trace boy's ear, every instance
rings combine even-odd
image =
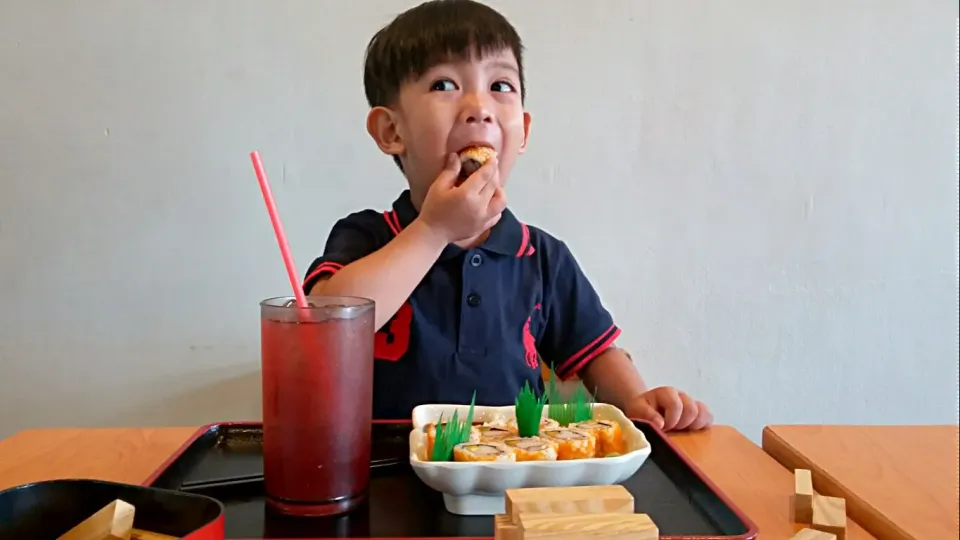
[[[526,150],[529,138],[530,132],[531,121],[532,119],[530,113],[524,110],[523,117],[523,121],[524,137],[522,143],[520,147],[519,152],[521,155]]]
[[[399,155],[404,152],[405,147],[400,137],[399,131],[397,127],[395,112],[385,107],[379,106],[371,109],[367,117],[366,127],[369,134],[374,140],[383,153],[390,155]]]

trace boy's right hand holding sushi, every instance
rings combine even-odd
[[[462,183],[458,185],[461,166],[460,160],[456,154],[450,154],[448,158],[445,168],[430,187],[425,197],[418,220],[447,243],[458,242],[478,237],[497,223],[506,207],[506,199],[500,180],[496,157],[492,158]]]
[[[452,153],[445,167],[428,189],[417,218],[384,247],[345,266],[330,277],[318,282],[310,291],[311,295],[356,296],[373,299],[376,304],[375,326],[377,331],[390,320],[424,277],[448,244],[477,237],[496,224],[506,206],[506,199],[500,181],[496,159],[490,160],[461,184],[457,186],[461,165],[456,155]]]

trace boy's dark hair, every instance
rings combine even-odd
[[[367,101],[370,107],[393,105],[403,84],[422,75],[431,68],[445,61],[468,58],[474,54],[480,56],[505,49],[511,50],[516,58],[519,70],[521,100],[525,100],[525,84],[523,66],[523,44],[515,28],[496,10],[473,0],[429,0],[402,13],[373,36],[366,49],[364,72],[364,84]],[[398,156],[394,156],[394,161],[403,170]]]

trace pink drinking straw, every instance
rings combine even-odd
[[[289,247],[267,177],[258,151],[254,150],[250,155],[260,186],[281,252],[291,286],[292,286],[298,307],[305,309],[309,307],[301,285],[298,278],[298,274]]]

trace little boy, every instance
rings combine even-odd
[[[467,403],[475,391],[477,405],[511,405],[525,382],[542,393],[541,356],[561,380],[578,375],[599,400],[613,404],[632,417],[647,419],[666,430],[706,428],[713,420],[706,406],[669,386],[648,390],[628,356],[614,345],[620,331],[565,243],[519,220],[507,207],[505,188],[516,158],[526,150],[532,117],[524,108],[525,86],[521,39],[511,24],[495,10],[471,0],[432,0],[406,11],[372,37],[366,52],[364,83],[370,110],[365,127],[381,151],[392,157],[409,184],[387,211],[363,210],[337,221],[328,237],[323,255],[310,265],[303,285],[307,295],[344,295],[371,298],[377,303],[373,416],[379,419],[408,419],[414,406],[424,403]],[[457,155],[466,149],[479,149],[495,156],[468,173]]]

